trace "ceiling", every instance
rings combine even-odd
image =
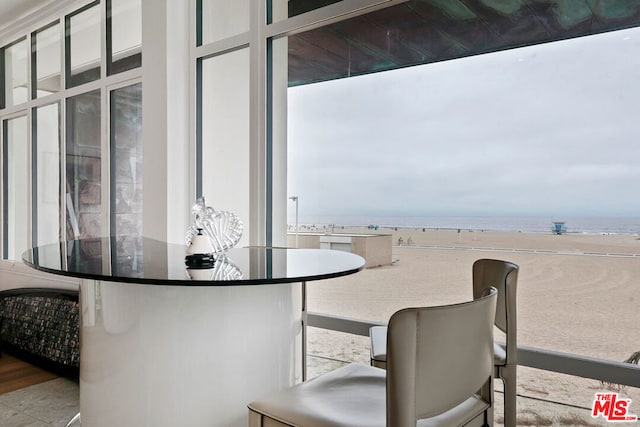
[[[289,82],[291,86],[446,60],[620,29],[640,26],[640,0],[411,0],[405,3],[289,37]],[[289,0],[290,15],[318,8],[318,2],[326,3],[332,0]]]
[[[289,82],[291,86],[440,61],[620,29],[640,26],[640,0],[410,0],[404,3],[289,37]],[[20,18],[56,0],[0,0],[0,31]],[[294,16],[339,0],[289,0],[289,15]]]
[[[6,27],[21,18],[50,3],[55,0],[0,0],[0,33]]]

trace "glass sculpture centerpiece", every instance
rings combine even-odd
[[[241,273],[226,256],[225,252],[236,246],[242,237],[243,229],[243,224],[236,214],[225,211],[217,211],[210,206],[206,206],[204,197],[199,197],[196,201],[191,210],[194,219],[193,223],[187,230],[186,235],[187,255],[185,259],[189,276],[194,279],[228,279],[237,278],[237,274]],[[206,269],[210,271],[197,271]]]

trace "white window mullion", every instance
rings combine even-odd
[[[27,192],[28,190],[27,205],[28,218],[27,225],[27,235],[28,247],[31,247],[33,242],[33,230],[34,212],[33,189],[34,175],[35,171],[33,161],[33,151],[34,147],[33,140],[33,108],[28,108],[27,113],[27,150],[28,154],[27,177]]]
[[[197,133],[196,129],[198,125],[197,120],[198,111],[197,100],[198,96],[196,93],[198,89],[197,78],[197,62],[199,57],[198,52],[196,28],[197,16],[198,12],[196,2],[190,2],[189,15],[189,44],[190,48],[189,63],[189,80],[188,84],[189,92],[189,119],[188,117],[189,146],[187,155],[189,167],[187,171],[188,187],[188,191],[189,197],[195,197],[197,192],[196,175]],[[189,221],[191,220],[189,215]]]
[[[33,71],[32,50],[34,34],[31,30],[26,36],[27,44],[27,57],[26,59],[27,69],[27,149],[28,153],[27,180],[28,201],[27,208],[28,215],[27,228],[28,247],[31,247],[34,239],[34,232],[33,227],[34,219],[34,196],[33,191],[34,175],[36,172],[34,168],[34,139],[33,128],[35,124],[33,120],[33,109],[35,108],[33,100]]]
[[[60,182],[59,189],[59,220],[60,238],[62,241],[66,241],[68,233],[67,232],[66,209],[67,209],[66,198],[67,191],[66,190],[66,135],[67,131],[66,126],[66,99],[62,98],[59,104],[59,166],[59,178]]]
[[[59,173],[60,185],[59,192],[60,202],[59,209],[60,239],[65,242],[69,234],[67,229],[70,225],[66,221],[67,203],[66,172],[67,164],[66,152],[67,130],[66,126],[67,120],[67,112],[66,97],[68,93],[66,89],[67,85],[66,59],[66,42],[65,37],[66,33],[66,29],[65,13],[59,14],[61,47],[60,52],[60,62],[61,66],[60,73],[60,90],[57,94],[60,96],[59,119],[60,138],[59,145]]]
[[[107,28],[106,30],[107,13],[106,0],[102,0],[99,5],[100,11],[101,54],[100,67],[101,114],[101,214],[103,227],[102,232],[103,237],[111,235],[111,218],[110,214],[111,202],[111,162],[110,137],[111,133],[110,124],[110,89],[106,86],[107,70]]]
[[[64,15],[59,15],[60,29],[60,37],[61,43],[60,56],[60,62],[61,66],[60,73],[60,90],[58,93],[62,99],[66,94],[67,81],[66,80],[66,60],[65,62],[66,49],[65,30],[66,24]]]
[[[267,218],[266,187],[267,180],[266,167],[266,55],[266,1],[251,2],[250,13],[250,92],[250,140],[249,144],[250,150],[250,216],[249,220],[250,238],[250,245],[266,245]]]
[[[111,197],[111,173],[110,166],[111,162],[110,143],[110,92],[108,88],[102,85],[101,90],[101,184],[101,211],[102,225],[101,236],[109,236],[111,233],[110,213]]]
[[[103,81],[107,76],[107,34],[106,25],[107,17],[106,4],[106,0],[102,0],[99,5],[101,20],[100,18],[101,48],[100,73],[100,80]]]

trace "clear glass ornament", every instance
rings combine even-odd
[[[237,245],[242,236],[243,230],[243,224],[237,215],[226,211],[216,211],[212,207],[206,206],[204,197],[200,197],[196,201],[191,210],[194,220],[193,224],[187,229],[186,236],[186,242],[187,246],[191,246],[194,238],[201,229],[201,233],[209,238],[213,252],[217,254],[225,252]]]

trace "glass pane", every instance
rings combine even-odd
[[[203,44],[209,43],[249,31],[249,0],[236,0],[232,2],[225,0],[202,0],[201,21],[201,39]]]
[[[201,114],[202,142],[202,193],[208,205],[218,210],[232,211],[245,221],[249,218],[249,162],[249,48],[245,49],[203,60],[202,69],[202,110]],[[222,196],[218,189],[221,185],[238,189],[234,192],[227,191],[221,192],[229,197]],[[236,159],[231,162],[224,159]],[[229,177],[235,177],[230,182]]]
[[[59,103],[46,106],[37,108],[34,115],[36,122],[36,133],[34,137],[34,145],[37,150],[36,162],[34,166],[36,173],[35,203],[37,216],[37,226],[35,230],[37,245],[59,242],[62,236],[60,228],[60,210],[62,205],[60,201],[60,118]]]
[[[312,0],[314,1],[306,0],[272,0],[272,22],[275,22],[304,13],[332,4],[337,3],[342,0]]]
[[[109,74],[113,74],[135,68],[141,66],[142,27],[141,10],[141,0],[111,0],[108,4],[111,9],[109,14],[110,18],[108,25],[111,57],[109,59]]]
[[[133,236],[142,234],[142,198],[143,192],[142,131],[142,84],[137,84],[111,91],[111,171],[112,193],[111,197],[112,223],[111,234],[117,236],[127,235]]]
[[[3,167],[3,205],[4,209],[3,236],[3,259],[20,260],[22,253],[30,246],[28,238],[29,204],[29,167],[30,161],[29,154],[27,117],[23,116],[13,119],[5,120],[3,124],[3,138],[4,142],[3,151],[4,162]]]
[[[66,236],[68,240],[75,239],[97,237],[102,235],[104,221],[101,215],[102,209],[101,186],[101,152],[100,129],[101,117],[100,90],[90,92],[67,99],[66,153]]]
[[[548,8],[536,8],[523,1],[489,2],[485,1],[477,2],[411,0],[391,5],[384,0],[369,0],[382,8],[357,17],[340,21],[289,37],[290,81],[294,84],[303,84],[376,72],[482,54],[523,46],[549,42],[640,26],[639,5],[622,2],[613,2],[602,8],[590,8],[583,2],[561,2],[563,6]],[[275,0],[274,15],[282,17],[281,7],[306,11],[325,5],[325,1],[305,0]]]
[[[28,77],[28,48],[26,39],[4,48],[5,103],[5,106],[8,107],[19,104],[28,100]]]
[[[67,87],[72,87],[101,78],[100,77],[101,45],[100,11],[99,4],[73,15],[67,16],[67,40],[68,46],[66,71],[68,78]]]
[[[40,97],[60,91],[61,87],[61,41],[60,24],[56,24],[34,34],[35,40],[35,54],[36,58],[35,65],[35,81],[36,97]]]
[[[393,70],[398,64],[411,65],[411,53],[426,45],[419,45],[419,34],[429,34],[428,26],[416,27],[413,38],[379,38],[366,45],[368,15],[288,38],[288,53],[274,55],[274,74],[288,76],[287,109],[274,109],[274,121],[287,123],[288,195],[299,197],[300,246],[320,247],[320,234],[343,233],[334,240],[391,238],[384,249],[390,254],[385,265],[309,289],[309,311],[386,322],[394,311],[410,305],[434,305],[462,301],[471,297],[471,264],[481,258],[499,258],[521,265],[518,288],[518,344],[623,362],[638,350],[640,315],[634,278],[640,275],[640,200],[635,196],[639,180],[640,85],[635,71],[640,67],[640,28],[605,33]],[[540,393],[577,394],[563,382],[544,384]],[[295,240],[296,205],[289,201],[290,247]],[[376,21],[394,22],[394,7],[376,12]],[[523,392],[539,389],[533,377],[517,381]],[[408,61],[389,61],[390,67],[378,67],[395,52]],[[554,222],[565,222],[562,234],[552,232]],[[390,50],[370,48],[387,42]],[[332,341],[323,342],[328,349],[339,345]]]

